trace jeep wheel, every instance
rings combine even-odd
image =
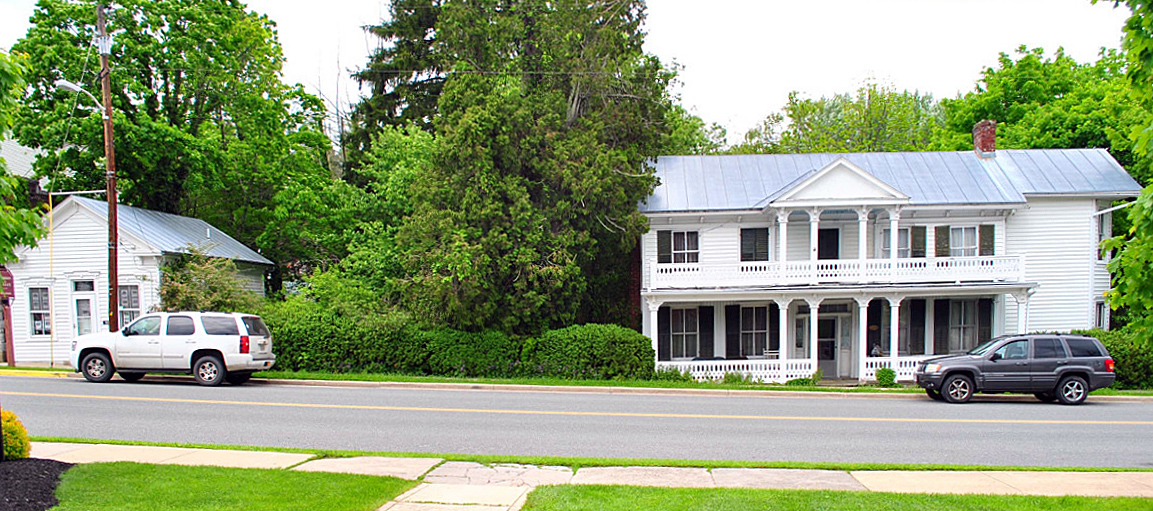
[[[1056,397],[1062,404],[1069,405],[1076,405],[1081,403],[1086,399],[1088,392],[1087,384],[1085,380],[1078,376],[1069,376],[1062,379],[1057,388]]]
[[[198,358],[193,365],[192,370],[193,375],[199,385],[210,386],[218,386],[225,380],[227,373],[224,365],[218,357],[210,355]]]
[[[251,377],[251,373],[245,372],[240,373],[228,373],[225,378],[230,384],[235,385],[241,385],[249,381]]]
[[[127,382],[136,382],[142,379],[146,374],[142,372],[132,372],[120,371],[118,373],[121,378],[122,379]]]
[[[936,401],[942,401],[945,399],[940,392],[936,390],[932,389],[925,389],[926,394],[932,399]]]
[[[942,396],[947,402],[954,403],[965,403],[969,401],[973,393],[973,382],[968,376],[957,374],[952,375],[945,379],[942,391]]]
[[[115,371],[110,359],[106,354],[98,352],[87,354],[81,363],[81,366],[84,377],[91,382],[103,383],[109,381],[112,377]]]
[[[1057,400],[1056,395],[1052,392],[1038,392],[1033,394],[1037,399],[1043,402],[1051,403]]]

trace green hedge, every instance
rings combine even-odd
[[[581,379],[650,379],[654,377],[655,356],[650,339],[635,331],[618,325],[585,324],[547,332],[537,338],[526,340],[522,355],[527,370],[536,375]]]
[[[1106,331],[1097,329],[1086,331],[1075,331],[1074,334],[1088,335],[1099,339],[1105,346],[1114,360],[1115,364],[1116,378],[1113,388],[1124,389],[1153,389],[1153,347],[1150,342],[1132,329],[1127,327],[1119,330]]]
[[[491,331],[472,333],[452,330],[421,331],[418,336],[423,339],[429,354],[428,365],[429,373],[437,375],[475,377],[511,377],[521,374],[520,353],[520,344],[501,332]]]
[[[621,326],[591,324],[550,331],[534,339],[519,340],[497,331],[469,332],[448,329],[422,330],[405,313],[361,314],[333,310],[307,299],[291,298],[285,302],[268,305],[260,312],[273,334],[278,369],[294,371],[314,371],[338,373],[362,372],[473,377],[493,377],[546,376],[588,379],[654,378],[654,358],[649,338]]]

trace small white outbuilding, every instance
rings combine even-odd
[[[4,351],[18,363],[67,364],[70,342],[76,335],[108,330],[108,240],[107,203],[71,195],[55,207],[52,216],[52,235],[41,240],[36,248],[20,247],[15,251],[19,261],[6,265],[12,276],[11,292],[5,307],[10,332],[5,336],[12,346]],[[142,313],[157,309],[160,301],[161,268],[169,258],[189,252],[190,247],[199,247],[209,256],[227,258],[236,262],[247,288],[263,296],[265,275],[275,264],[203,220],[127,206],[118,205],[119,238],[118,270],[120,325],[126,324]]]

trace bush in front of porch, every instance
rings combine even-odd
[[[1116,389],[1153,389],[1153,352],[1147,349],[1140,334],[1132,326],[1127,326],[1121,329],[1108,331],[1098,329],[1083,331],[1074,331],[1070,333],[1095,337],[1103,343],[1115,362],[1116,380],[1112,387]]]

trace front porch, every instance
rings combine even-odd
[[[964,352],[995,336],[1020,330],[1027,321],[1029,292],[1033,286],[1026,283],[992,282],[980,284],[891,285],[879,286],[859,285],[754,289],[704,290],[671,290],[646,294],[645,332],[653,341],[657,369],[670,368],[690,375],[697,381],[720,380],[732,372],[762,383],[782,383],[820,373],[824,378],[875,381],[877,369],[893,368],[899,381],[913,381],[917,363],[934,356]]]

